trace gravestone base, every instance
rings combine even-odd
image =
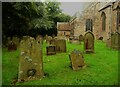
[[[85,50],[85,53],[90,54],[90,53],[94,53],[94,50],[93,50],[87,49],[89,50]]]

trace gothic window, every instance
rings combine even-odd
[[[90,30],[91,32],[92,30],[92,25],[93,27],[92,19],[87,19],[86,22],[86,31]]]
[[[104,12],[103,11],[101,16],[102,18],[102,30],[105,31],[106,29],[106,16]]]

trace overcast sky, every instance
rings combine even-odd
[[[85,5],[89,3],[86,2],[61,2],[61,6],[60,7],[64,13],[68,14],[72,16],[77,12],[79,11],[80,12],[84,9]]]

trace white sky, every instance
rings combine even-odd
[[[65,2],[61,2],[61,4],[60,8],[62,9],[63,13],[64,13],[68,14],[72,16],[77,12],[79,11],[80,13],[84,8],[85,3],[87,4],[87,2]]]

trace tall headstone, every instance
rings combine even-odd
[[[94,36],[92,32],[90,31],[88,31],[84,36],[84,49],[86,53],[94,53]]]
[[[84,60],[84,58],[82,54],[79,50],[74,50],[74,52],[73,50],[69,56],[71,63],[72,68],[73,70],[77,70],[85,65]]]
[[[114,49],[120,49],[120,33],[117,32],[115,33],[111,36],[111,47]]]
[[[27,38],[29,37],[24,37],[22,41],[21,39],[20,46],[20,57],[19,68],[18,79],[19,83],[21,81],[27,81],[31,80],[38,79],[42,78],[44,74],[43,73],[43,69],[42,54],[42,44],[40,39],[39,38],[36,40],[33,38],[31,37]]]

